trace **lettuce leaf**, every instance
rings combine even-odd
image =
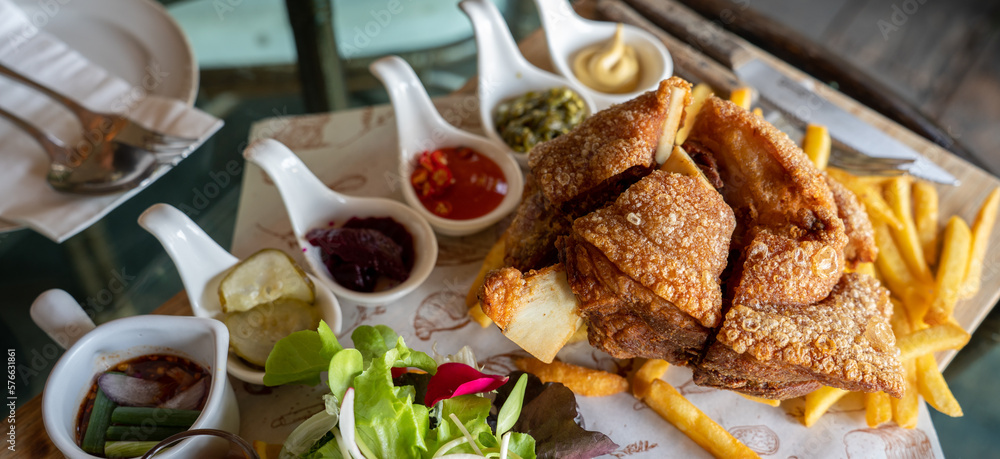
[[[494,441],[490,428],[486,421],[492,405],[489,399],[475,395],[464,395],[441,401],[441,408],[436,414],[436,428],[431,431],[428,442],[435,442],[429,446],[429,451],[433,453],[450,441],[465,436],[455,424],[450,415],[455,414],[474,439],[480,439],[480,434],[486,433],[490,439]],[[474,449],[466,443],[452,449],[447,453],[474,453]]]
[[[354,387],[353,416],[357,444],[364,453],[373,457],[430,457],[443,446],[465,436],[450,415],[454,415],[483,451],[495,454],[499,449],[500,439],[492,430],[488,421],[492,405],[489,399],[476,395],[462,395],[442,400],[434,410],[435,428],[430,430],[431,409],[417,401],[418,391],[422,399],[430,376],[437,372],[438,366],[434,359],[422,352],[410,349],[401,338],[387,326],[360,326],[352,333],[355,349],[343,348],[327,325],[322,322],[318,330],[296,332],[278,342],[267,361],[265,383],[271,385],[298,383],[315,385],[319,383],[321,372],[327,371],[331,394],[324,396],[327,404],[333,404],[332,416],[337,413],[337,406],[349,387]],[[299,457],[310,459],[344,459],[338,440],[340,432],[335,428],[324,434],[319,421],[329,417],[318,414],[313,422],[303,427],[292,449],[301,452]],[[535,459],[535,440],[525,433],[511,432],[510,451],[525,459]],[[392,368],[418,368],[428,373],[413,378],[419,387],[393,384]],[[464,443],[450,448],[449,453],[474,452],[472,445]],[[516,418],[514,403],[520,404],[516,394],[505,412],[505,418]],[[310,438],[322,437],[304,452]]]
[[[582,420],[575,397],[571,390],[559,383],[542,383],[535,375],[528,374],[528,381],[524,397],[524,404],[519,418],[511,430],[530,435],[534,440],[535,452],[538,458],[586,458],[604,455],[615,451],[619,446],[603,433],[586,430],[582,425]],[[523,372],[511,373],[509,382],[499,389],[494,404],[501,407],[515,387],[513,381],[518,380]]]
[[[425,440],[428,430],[429,417],[427,408],[413,403],[414,389],[405,387],[392,386],[391,368],[398,359],[398,350],[390,349],[381,356],[371,356],[370,365],[361,374],[354,378],[355,398],[354,404],[356,429],[359,441],[364,442],[377,457],[422,457],[427,450]]]
[[[363,358],[361,353],[356,349],[343,349],[339,352],[337,352],[329,362],[328,381],[332,394],[336,399],[339,404],[342,401],[347,390],[353,384],[355,377],[362,373],[363,369]]]
[[[265,364],[264,384],[268,386],[274,386],[286,384],[301,384],[314,386],[320,383],[320,373],[328,370],[330,360],[333,356],[334,347],[325,342],[318,331],[305,330],[295,332],[278,341],[269,355]]]
[[[399,337],[392,329],[384,325],[378,325],[374,326],[360,326],[352,333],[351,338],[357,350],[362,354],[366,369],[373,359],[386,353],[390,348],[395,346]]]

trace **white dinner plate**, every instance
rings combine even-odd
[[[198,66],[189,42],[180,27],[160,4],[150,0],[79,0],[67,2],[38,2],[34,0],[13,0],[40,29],[62,40],[91,61],[126,81],[142,87],[145,76],[155,71],[168,74],[150,92],[156,95],[181,100],[193,106],[198,86]],[[0,220],[0,233],[20,229],[22,225]]]

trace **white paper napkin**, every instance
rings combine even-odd
[[[69,45],[34,27],[21,10],[8,0],[0,0],[0,62],[48,86],[96,111],[122,113],[144,125],[166,133],[199,139],[186,154],[198,147],[222,126],[222,121],[181,101],[154,96],[148,93],[164,75],[159,69],[147,69],[143,87],[130,84],[89,61]],[[136,189],[104,196],[85,196],[56,192],[45,180],[50,160],[35,141],[4,119],[0,119],[0,219],[29,227],[57,242],[61,242],[88,227],[116,207],[140,191]],[[80,124],[68,111],[42,94],[0,75],[0,105],[73,146],[81,137]],[[154,180],[170,169],[164,164],[154,173]]]

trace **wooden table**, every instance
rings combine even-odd
[[[816,84],[817,92],[872,125],[892,135],[945,168],[964,184],[960,187],[940,187],[942,223],[950,215],[957,214],[969,221],[987,193],[1000,185],[1000,180],[973,166],[865,107],[822,84]],[[672,54],[675,64],[675,73],[693,80],[708,80],[715,88],[727,92],[736,82],[729,71],[717,63],[708,59],[684,43],[666,34],[659,34]],[[41,396],[37,396],[17,409],[18,457],[43,458],[56,458],[61,456],[46,434],[41,415]],[[528,60],[539,67],[551,69],[544,37],[539,30],[521,43],[521,49]],[[978,296],[965,303],[993,306],[1000,297],[1000,270],[991,269],[984,272],[983,286]],[[589,17],[603,11],[618,20],[629,13],[619,3],[604,0],[597,2],[587,1],[578,6]],[[191,307],[186,294],[182,291],[156,309],[153,313],[163,315],[191,315]],[[991,308],[964,308],[960,305],[956,312],[956,319],[967,329],[976,328]],[[744,45],[794,79],[805,80],[808,76],[745,42]],[[1000,262],[1000,231],[994,231],[990,243],[991,249],[987,256],[988,261]],[[946,363],[955,355],[955,351],[939,354],[939,361]],[[470,84],[461,90],[471,92],[475,84]],[[635,22],[642,19],[631,17]]]

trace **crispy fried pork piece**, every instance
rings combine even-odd
[[[569,233],[572,221],[551,205],[539,188],[532,174],[528,174],[523,197],[512,222],[507,231],[507,241],[504,259],[505,265],[513,267],[522,272],[526,272],[532,269],[539,269],[557,263],[558,255],[555,244],[558,237]]]
[[[735,391],[749,395],[775,400],[782,400],[803,396],[821,387],[821,383],[809,373],[777,361],[762,362],[747,354],[739,354],[727,346],[716,341],[709,346],[700,362],[694,366],[693,381],[698,385]]]
[[[903,394],[902,368],[889,321],[892,311],[888,293],[876,280],[867,275],[852,273],[844,275],[826,299],[808,306],[789,306],[751,300],[733,306],[728,312],[716,338],[719,343],[746,357],[736,362],[729,353],[711,348],[696,372],[711,372],[713,376],[702,380],[728,381],[732,384],[723,387],[773,399],[774,395],[752,390],[776,382],[798,382],[805,373],[822,384],[852,391],[876,392],[883,391],[897,398]],[[786,368],[788,377],[780,378],[779,366]]]
[[[655,171],[622,194],[613,204],[575,220],[573,236],[560,239],[559,244],[570,284],[580,303],[580,309],[588,321],[588,333],[591,344],[618,358],[643,357],[664,359],[678,365],[685,365],[696,359],[709,336],[710,328],[718,325],[721,318],[721,289],[718,278],[726,264],[730,236],[736,225],[732,213],[719,194],[700,178]]]
[[[552,205],[566,214],[574,217],[583,215],[605,204],[649,172],[655,167],[654,157],[668,118],[678,121],[685,106],[690,103],[690,83],[675,77],[661,82],[657,90],[645,93],[632,100],[611,107],[589,117],[569,133],[538,145],[530,151],[529,164],[538,181],[542,191]]]
[[[624,274],[652,291],[707,327],[716,327],[721,319],[721,293],[719,277],[726,265],[731,235],[736,225],[732,210],[723,200],[721,195],[700,179],[656,170],[620,195],[615,203],[573,221],[574,236],[598,249]]]
[[[480,303],[484,312],[500,327],[505,336],[540,360],[549,363],[584,322],[578,311],[578,302],[567,280],[566,273],[561,263],[524,274],[513,268],[508,267],[490,272],[485,279],[479,294]]]
[[[697,358],[709,337],[711,330],[621,271],[596,247],[575,237],[560,238],[561,253],[567,267],[568,280],[580,303],[580,310],[588,324],[588,338],[591,344],[617,358],[643,357],[664,359],[675,365],[687,365]]]
[[[734,299],[738,302],[748,298],[773,304],[807,305],[825,298],[839,279],[844,267],[844,248],[847,238],[830,190],[822,176],[798,146],[770,124],[730,102],[711,97],[703,105],[685,145],[686,151],[707,150],[715,157],[724,185],[721,191],[726,201],[734,210],[738,224],[734,237],[734,248],[743,252],[735,271]]]
[[[844,252],[847,265],[853,269],[861,262],[874,262],[879,251],[875,242],[873,226],[866,211],[857,196],[825,172],[824,177],[831,191],[838,210],[838,215],[844,224],[846,235],[848,239]]]

